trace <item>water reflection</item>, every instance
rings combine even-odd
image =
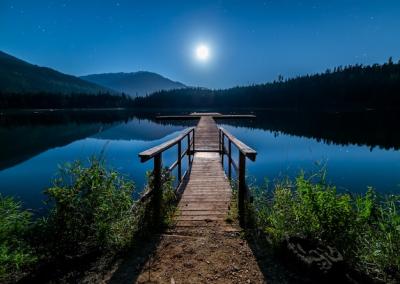
[[[258,151],[257,163],[248,163],[249,175],[256,178],[257,183],[262,183],[264,177],[274,180],[280,176],[295,176],[300,169],[316,170],[316,161],[327,165],[329,180],[338,185],[340,190],[349,190],[353,192],[363,192],[368,184],[383,192],[398,191],[400,180],[400,134],[396,131],[400,113],[328,113],[322,114],[295,112],[257,111],[255,119],[229,120],[217,121],[239,138]],[[50,185],[59,165],[79,159],[86,161],[91,155],[98,155],[103,151],[108,165],[127,175],[135,181],[138,189],[142,189],[145,182],[145,172],[153,167],[151,163],[141,164],[137,156],[140,151],[152,147],[173,137],[184,128],[196,124],[195,120],[183,121],[162,121],[155,119],[155,113],[120,111],[96,111],[70,112],[56,111],[58,112],[20,113],[4,113],[0,115],[0,193],[19,197],[27,207],[36,208],[42,207],[43,196],[41,192]],[[165,165],[172,163],[176,157],[176,149],[172,148],[163,156]]]
[[[400,132],[397,130],[400,119],[400,112],[379,112],[375,111],[353,112],[334,112],[322,113],[298,111],[279,111],[265,110],[263,111],[255,111],[256,118],[249,120],[225,120],[220,122],[230,125],[239,126],[254,129],[261,129],[270,131],[277,134],[282,133],[301,137],[312,138],[327,144],[351,145],[366,146],[372,148],[377,147],[385,149],[400,149]]]
[[[26,207],[35,208],[43,208],[43,198],[42,191],[50,186],[59,166],[75,160],[87,161],[89,157],[104,152],[104,158],[109,166],[118,170],[136,182],[139,191],[143,188],[145,181],[145,172],[151,168],[151,163],[145,164],[140,164],[137,154],[141,151],[170,139],[186,127],[182,125],[162,125],[150,120],[140,114],[113,112],[115,113],[96,112],[91,115],[79,113],[59,114],[45,112],[31,116],[25,115],[3,118],[0,130],[0,149],[1,153],[0,166],[0,193],[6,195],[12,195],[23,200]],[[173,159],[173,149],[163,156],[166,163]]]

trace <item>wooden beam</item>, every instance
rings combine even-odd
[[[243,153],[246,157],[253,161],[255,161],[257,153],[257,152],[248,146],[231,134],[226,130],[222,127],[220,127],[221,131],[225,134],[232,143],[235,144],[239,151]]]
[[[194,127],[191,127],[185,130],[185,131],[175,138],[171,139],[160,145],[156,146],[152,148],[139,153],[139,157],[140,157],[142,163],[145,162],[154,157],[158,154],[163,152],[175,145],[187,135],[192,131],[194,130]]]

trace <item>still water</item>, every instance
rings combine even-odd
[[[162,122],[154,119],[154,114],[141,115],[133,114],[101,114],[89,115],[63,114],[62,118],[38,114],[34,116],[2,117],[0,128],[0,194],[11,195],[22,201],[25,207],[40,211],[44,200],[43,190],[51,186],[52,180],[56,177],[59,166],[77,160],[87,162],[89,157],[102,154],[108,167],[115,169],[134,180],[138,191],[142,190],[145,184],[145,173],[153,167],[151,161],[141,164],[138,158],[138,153],[174,137],[187,127],[195,124],[197,121],[178,121]],[[340,122],[345,118],[335,116],[336,123],[330,122],[332,118],[320,117],[317,124],[312,118],[305,116],[290,119],[285,115],[274,115],[259,114],[256,119],[244,121],[216,121],[238,138],[258,152],[256,163],[248,160],[248,176],[253,183],[263,184],[265,178],[271,181],[287,176],[294,177],[302,170],[311,173],[326,166],[328,181],[336,185],[339,190],[357,193],[365,191],[368,185],[383,193],[400,193],[400,165],[399,138],[390,129],[383,131],[374,117],[375,125],[368,124],[368,129],[363,129],[364,122],[353,120],[344,127]],[[176,159],[176,149],[172,148],[163,157],[164,165],[169,165]],[[329,126],[322,129],[318,123]],[[367,130],[373,135],[364,135]]]

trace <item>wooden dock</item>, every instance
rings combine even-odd
[[[247,188],[245,182],[245,158],[255,161],[256,152],[222,128],[217,126],[214,117],[220,117],[220,114],[210,113],[203,115],[195,114],[201,118],[195,128],[188,128],[177,137],[160,145],[139,154],[142,162],[154,159],[154,168],[155,186],[154,191],[160,191],[161,185],[162,152],[177,145],[177,160],[168,168],[171,173],[178,167],[178,181],[177,192],[182,193],[178,208],[178,213],[176,219],[176,228],[183,230],[192,228],[211,227],[217,230],[231,230],[230,226],[225,222],[228,212],[232,196],[232,188],[229,180],[232,176],[232,168],[237,172],[238,188],[238,200],[239,216],[244,215],[244,204],[247,194]],[[232,156],[232,146],[237,146],[239,154],[238,160],[236,163]],[[188,158],[188,171],[182,174],[182,162],[185,156]],[[228,176],[224,170],[224,155],[227,156]],[[187,149],[182,150],[183,143]],[[155,201],[155,211],[158,205]]]
[[[195,130],[195,151],[190,174],[188,180],[178,207],[177,227],[191,227],[208,226],[217,224],[223,226],[227,214],[232,192],[229,182],[222,167],[219,151],[219,130],[212,116],[202,116]]]
[[[208,117],[220,119],[245,119],[254,118],[257,116],[250,114],[230,114],[210,113],[202,113],[194,112],[187,115],[166,115],[156,116],[156,119],[174,120],[191,119],[199,119],[202,117]]]

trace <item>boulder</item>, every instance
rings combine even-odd
[[[306,273],[311,275],[328,279],[336,279],[344,277],[346,275],[343,257],[337,249],[331,246],[323,244],[322,242],[315,240],[311,240],[297,236],[295,237],[287,237],[283,243],[283,253],[285,258],[295,265],[301,270],[305,270]]]

